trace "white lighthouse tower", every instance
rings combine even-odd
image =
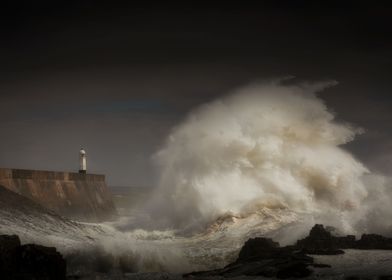
[[[82,148],[81,147],[79,154],[79,163],[80,167],[79,168],[79,173],[86,174],[86,153],[84,149]]]

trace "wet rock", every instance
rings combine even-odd
[[[302,252],[297,250],[292,246],[284,247],[280,247],[279,243],[267,238],[254,238],[247,241],[242,248],[236,261],[228,265],[222,269],[212,270],[214,271],[196,272],[185,275],[186,276],[202,277],[213,276],[236,277],[245,275],[246,276],[252,276],[275,277],[281,278],[296,277],[305,277],[311,274],[313,272],[307,267],[313,263],[313,258],[306,255]]]
[[[356,249],[375,250],[377,249],[392,250],[392,238],[385,237],[377,234],[363,234],[360,240],[356,240],[355,235],[349,235],[342,237],[337,236],[333,236],[323,225],[317,224],[311,229],[309,236],[301,240],[298,240],[296,246],[301,249],[305,252],[309,254],[323,254],[327,255],[343,253],[342,249]]]
[[[293,262],[281,267],[279,271],[277,272],[276,277],[279,278],[300,278],[309,276],[312,272],[309,268],[308,270],[307,264],[302,262]]]
[[[13,271],[17,270],[17,263],[14,261],[17,259],[18,249],[21,245],[20,241],[18,236],[14,235],[0,235],[0,275],[4,274],[6,275]]]
[[[313,272],[309,267],[324,268],[328,268],[332,266],[328,265],[314,263],[314,259],[306,254],[327,255],[333,255],[345,253],[340,249],[392,249],[392,238],[387,238],[380,235],[372,234],[364,234],[361,239],[357,241],[353,235],[341,236],[335,236],[331,233],[334,228],[326,227],[320,224],[316,224],[311,230],[308,236],[302,240],[298,240],[296,244],[292,246],[280,247],[278,243],[270,239],[261,237],[248,239],[240,251],[237,260],[223,268],[210,271],[198,272],[189,273],[183,276],[202,277],[220,276],[227,277],[252,276],[257,276],[283,278],[295,278],[308,277]]]
[[[0,253],[1,255],[6,254],[12,251],[21,246],[20,240],[18,236],[16,235],[0,235]]]
[[[392,238],[385,237],[377,234],[363,234],[360,240],[356,240],[355,235],[349,235],[342,237],[337,236],[333,236],[329,230],[322,225],[316,224],[311,230],[308,237],[301,240],[298,240],[296,246],[301,249],[305,252],[309,254],[320,254],[327,255],[345,253],[340,249],[365,249],[372,250],[379,249],[392,250]]]
[[[319,264],[315,263],[311,265],[312,267],[321,268],[331,268],[331,265],[325,264]]]
[[[280,246],[278,242],[274,242],[272,239],[259,237],[255,238],[252,238],[246,241],[239,253],[239,256],[236,262],[243,261],[254,258],[267,258],[275,254],[280,250]]]
[[[361,249],[378,249],[391,250],[392,248],[392,238],[388,238],[380,235],[374,234],[363,234],[360,239],[356,242],[356,248]]]
[[[356,243],[356,239],[354,235],[346,235],[348,236],[340,237],[334,237],[336,245],[334,245],[340,249],[347,249],[354,248]]]
[[[19,252],[19,273],[23,275],[27,275],[29,277],[33,276],[37,278],[48,279],[65,279],[66,271],[66,263],[61,254],[57,252],[55,248],[42,246],[33,244],[28,244],[20,247]]]
[[[351,237],[346,237],[347,239],[333,236],[330,232],[325,229],[323,225],[317,223],[311,230],[308,236],[302,240],[298,240],[296,246],[304,252],[308,254],[321,255],[331,255],[344,254],[344,251],[340,250],[340,245],[346,242],[351,242]],[[343,247],[350,246],[348,245]],[[355,236],[354,241],[355,243]]]
[[[48,279],[46,280],[57,279],[61,280],[66,278],[66,263],[61,254],[57,252],[55,248],[31,244],[21,245],[18,236],[12,236],[2,235],[0,238],[0,278],[3,279]]]

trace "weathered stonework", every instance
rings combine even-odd
[[[106,184],[104,175],[74,173],[66,172],[39,171],[35,170],[12,169],[0,168],[0,184],[12,191],[24,196],[57,213],[64,216],[83,221],[97,221],[108,220],[116,215],[116,211],[113,203],[111,194],[108,189]]]

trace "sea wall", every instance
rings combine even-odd
[[[112,196],[106,184],[104,175],[45,171],[17,169],[0,168],[0,184],[8,189],[26,197],[55,212],[64,216],[83,221],[101,221],[110,219],[116,215],[116,210],[113,203]]]

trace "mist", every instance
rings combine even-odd
[[[159,150],[151,157],[157,173],[158,182],[151,194],[138,197],[132,194],[132,201],[117,220],[98,224],[75,224],[62,221],[53,224],[37,219],[35,229],[24,219],[14,227],[5,227],[7,231],[19,234],[24,242],[32,241],[49,246],[55,246],[65,255],[73,271],[86,270],[94,271],[104,268],[108,271],[137,272],[149,272],[156,271],[176,273],[220,268],[235,260],[242,245],[250,238],[261,236],[271,238],[283,245],[289,245],[306,235],[315,222],[334,227],[336,234],[350,234],[375,233],[392,236],[392,205],[391,179],[371,171],[346,148],[360,134],[366,133],[366,129],[337,119],[332,108],[328,108],[318,94],[329,87],[338,86],[336,81],[295,83],[291,78],[253,83],[228,93],[222,97],[191,110],[185,119],[172,129]]]
[[[296,83],[291,79],[278,79],[269,81],[253,83],[228,93],[222,97],[191,110],[186,118],[171,130],[161,147],[152,157],[159,180],[150,197],[144,196],[136,208],[116,221],[104,224],[104,231],[108,235],[93,234],[99,247],[79,258],[79,253],[69,255],[70,260],[85,258],[91,263],[100,263],[100,258],[115,266],[133,271],[166,271],[177,273],[220,268],[235,260],[241,247],[248,238],[259,236],[269,237],[283,245],[289,245],[306,235],[316,222],[334,227],[337,234],[379,233],[392,236],[392,205],[391,178],[372,172],[345,147],[360,134],[366,133],[366,129],[336,119],[335,114],[317,94],[330,87],[339,86],[336,81]],[[98,256],[93,261],[89,255]]]
[[[388,210],[391,200],[391,190],[388,178],[372,173],[358,160],[343,147],[366,130],[337,120],[334,114],[316,94],[321,91],[338,83],[334,81],[295,84],[285,79],[252,84],[234,91],[224,97],[203,105],[190,112],[185,120],[173,128],[164,145],[153,157],[159,173],[159,182],[156,193],[147,208],[156,226],[174,229],[183,232],[196,232],[204,229],[220,218],[227,215],[242,219],[261,211],[284,211],[294,213],[306,223],[325,222],[336,227],[342,232],[372,232],[391,233],[391,223],[392,211]]]

